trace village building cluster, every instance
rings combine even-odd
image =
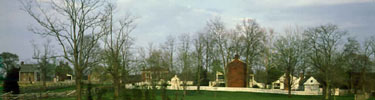
[[[282,74],[276,81],[273,81],[271,85],[266,85],[265,83],[257,82],[254,74],[249,74],[246,72],[247,68],[245,63],[240,60],[237,55],[232,62],[227,65],[227,76],[224,76],[223,72],[216,72],[215,80],[209,81],[209,84],[207,88],[220,87],[227,87],[258,88],[267,88],[273,90],[288,90],[286,74]],[[154,82],[159,85],[166,84],[170,85],[170,89],[182,89],[182,85],[194,86],[194,81],[189,80],[185,81],[181,80],[179,76],[175,74],[170,80],[168,76],[169,70],[164,68],[158,67],[152,67],[154,68],[149,68],[142,70],[141,75],[141,82],[138,82],[137,85],[147,85],[156,84]],[[312,76],[304,76],[302,75],[298,76],[290,75],[291,81],[291,91],[303,91],[307,93],[314,94],[321,94],[322,92],[321,83],[317,79]],[[19,75],[19,83],[29,83],[33,84],[41,80],[40,78],[41,74],[39,69],[38,64],[25,64],[22,62],[20,66]],[[72,72],[68,72],[62,73],[57,72],[53,77],[53,82],[65,81],[70,80],[74,80],[73,77]],[[88,77],[92,81],[100,81],[100,77],[94,74],[89,74]],[[61,63],[57,68],[58,69],[64,68],[65,65],[69,65]],[[337,89],[334,94],[339,95],[339,90]],[[248,82],[245,80],[248,79]]]
[[[254,74],[247,74],[246,71],[246,64],[240,60],[238,56],[236,56],[234,60],[228,64],[227,69],[228,67],[227,80],[226,82],[224,78],[225,77],[223,73],[221,72],[217,72],[216,71],[215,80],[209,82],[209,86],[207,87],[241,87],[246,88],[248,84],[248,88],[264,88],[267,86],[263,83],[260,83],[255,80]],[[153,81],[158,83],[159,84],[163,84],[160,82],[167,80],[166,82],[171,86],[171,89],[182,89],[182,84],[183,86],[184,81],[180,79],[177,75],[174,75],[171,79],[167,79],[168,71],[168,69],[160,68],[151,68],[143,70],[142,71],[142,80],[143,80],[142,84],[152,84],[151,82]],[[314,77],[310,76],[311,77],[306,77],[302,75],[297,77],[292,75],[290,75],[292,82],[291,90],[294,91],[303,91],[318,94],[322,92],[321,84]],[[286,74],[281,75],[276,81],[272,82],[272,85],[267,87],[276,90],[288,90],[287,82],[286,78]],[[187,81],[187,84],[190,86],[194,84],[193,81]],[[248,78],[250,82],[246,82],[246,78]]]

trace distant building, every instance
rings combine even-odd
[[[288,90],[288,88],[287,84],[288,80],[286,78],[286,74],[283,74],[279,79],[273,82],[272,83],[272,87],[275,89],[281,89]],[[292,78],[291,86],[292,90],[296,90],[299,89],[299,84],[302,78],[303,77],[296,77],[292,75],[290,75],[291,80]]]
[[[249,87],[252,88],[264,88],[265,86],[265,84],[263,83],[258,83],[255,79],[255,78],[254,74],[249,74]]]
[[[320,90],[319,86],[320,84],[314,77],[310,77],[304,84],[304,91],[319,91]]]
[[[153,67],[151,68],[150,68],[142,70],[142,78],[144,82],[151,82],[152,80],[156,81],[160,81],[160,79],[162,79],[166,80],[167,76],[168,76],[169,70],[165,68],[157,67]]]
[[[22,82],[28,82],[33,83],[37,81],[40,81],[40,71],[37,64],[24,64],[22,61],[21,64],[19,74],[19,81]]]
[[[62,62],[61,61],[59,66],[56,66],[55,72],[55,76],[54,80],[57,81],[73,80],[73,75],[72,77],[73,71],[71,67],[70,69],[68,62],[65,63],[65,64]]]
[[[224,76],[222,72],[217,71],[216,73],[216,77],[215,81],[211,81],[209,82],[209,86],[213,87],[214,86],[225,87],[225,83]]]
[[[227,77],[227,87],[246,87],[247,81],[246,83],[247,74],[246,69],[247,71],[246,65],[247,64],[239,60],[239,55],[237,55],[233,58],[235,59],[227,65],[227,72],[228,70]]]

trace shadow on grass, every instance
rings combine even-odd
[[[188,91],[188,93],[184,98],[184,100],[321,100],[323,96],[312,96],[294,95],[290,98],[289,99],[287,95],[282,94],[278,94],[260,93],[239,92],[229,92],[209,91],[201,91],[201,94],[196,91]],[[170,99],[171,100],[175,100],[176,93],[178,94],[177,96],[178,100],[182,100],[181,99],[183,92],[184,91],[167,90],[167,95]],[[132,93],[132,94],[128,96],[132,96],[133,100],[151,100],[149,99],[145,99],[144,97],[140,97],[139,93],[141,92],[134,92],[134,90],[126,90],[130,93]],[[113,99],[113,91],[109,91],[103,95],[103,100],[109,100]],[[336,100],[353,100],[355,96],[336,96]],[[75,100],[75,97],[72,97],[68,98],[51,98],[47,100]],[[154,93],[156,93],[156,99],[158,100],[162,100],[161,97],[161,92],[162,91],[158,90]],[[375,100],[374,98],[373,98],[369,100]],[[138,95],[137,95],[133,93],[138,93]],[[123,99],[120,96],[121,100]],[[134,96],[138,96],[138,97],[134,97]],[[86,96],[85,99],[83,100],[86,100]]]

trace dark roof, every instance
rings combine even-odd
[[[20,68],[20,72],[39,72],[38,65],[36,64],[23,64],[25,65],[21,65]]]

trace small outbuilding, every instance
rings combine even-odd
[[[216,73],[216,77],[215,81],[211,81],[209,82],[209,86],[213,87],[214,86],[225,87],[225,83],[224,76],[222,72],[217,71]]]
[[[310,77],[304,84],[304,91],[319,91],[320,90],[319,87],[320,83],[313,77]]]

